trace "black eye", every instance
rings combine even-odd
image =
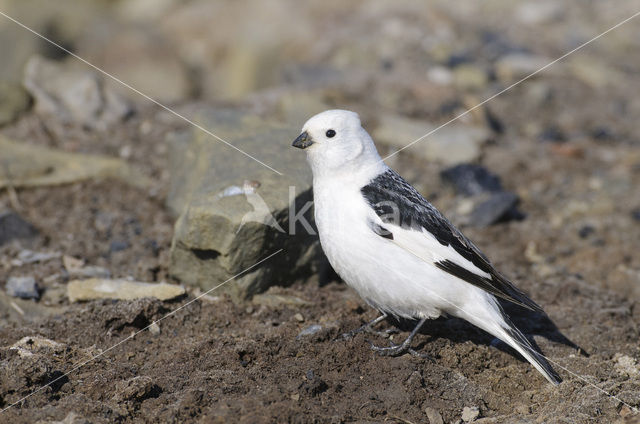
[[[326,131],[326,137],[331,138],[335,136],[336,134],[336,132],[332,129],[330,129]]]

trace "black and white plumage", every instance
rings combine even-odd
[[[312,168],[316,223],[323,249],[335,271],[373,307],[384,313],[404,318],[421,320],[402,348],[406,348],[424,320],[446,315],[462,318],[504,341],[520,353],[551,383],[557,384],[561,380],[550,365],[511,322],[500,306],[497,298],[514,303],[522,307],[541,312],[541,308],[497,271],[475,245],[458,230],[414,188],[399,175],[383,163],[370,136],[361,126],[358,114],[349,111],[331,110],[315,116],[305,123],[302,133],[294,142],[294,146],[306,149],[308,160]]]

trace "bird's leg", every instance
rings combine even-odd
[[[374,345],[370,342],[372,350],[373,350],[384,356],[398,356],[407,352],[411,353],[411,354],[416,356],[427,357],[418,353],[414,350],[409,347],[413,339],[425,322],[426,322],[427,318],[422,318],[417,324],[405,341],[401,345],[396,345],[392,343],[392,346],[388,347],[379,347]]]
[[[382,315],[371,321],[356,329],[349,332],[343,334],[342,336],[344,339],[348,339],[352,338],[357,334],[363,332],[373,333],[374,334],[386,336],[388,337],[389,332],[380,332],[373,330],[373,326],[377,325],[380,322],[387,318],[388,315],[386,313],[382,313]]]

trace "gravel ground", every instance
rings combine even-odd
[[[14,299],[0,292],[0,407],[6,407],[35,391],[39,391],[0,415],[1,422],[396,422],[400,423],[477,421],[486,423],[543,422],[581,423],[640,422],[631,408],[640,407],[640,351],[638,340],[640,285],[640,140],[636,133],[640,104],[637,99],[638,42],[632,22],[548,71],[518,86],[461,120],[490,129],[492,135],[476,161],[501,178],[504,189],[518,195],[523,218],[480,228],[464,224],[462,229],[502,271],[544,308],[553,322],[513,309],[515,324],[531,335],[565,381],[557,387],[550,386],[526,361],[500,342],[461,321],[441,319],[428,323],[414,341],[414,348],[429,357],[381,357],[370,350],[369,343],[386,344],[388,339],[364,333],[346,341],[341,335],[376,317],[374,312],[340,281],[274,287],[247,303],[237,304],[216,291],[189,305],[132,338],[127,338],[200,294],[191,287],[184,298],[162,302],[153,300],[68,302],[63,254],[109,270],[112,276],[152,282],[171,281],[168,265],[174,219],[164,205],[169,181],[166,133],[185,126],[151,105],[136,104],[137,114],[115,127],[100,132],[44,119],[31,110],[0,130],[2,135],[37,146],[122,157],[153,181],[147,190],[106,178],[57,186],[0,191],[0,206],[11,209],[39,230],[35,238],[0,245],[0,284],[10,277],[34,276],[42,291],[40,301]],[[633,13],[570,1],[558,13],[549,2],[533,23],[507,21],[498,1],[480,10],[468,3],[456,10],[437,2],[440,13],[422,15],[404,3],[384,26],[370,25],[389,11],[379,4],[365,13],[353,5],[343,17],[328,3],[314,29],[337,28],[305,60],[339,68],[344,80],[318,94],[327,105],[358,110],[367,128],[374,128],[386,113],[443,123],[504,87],[515,68],[499,64],[506,51],[524,51],[532,56],[555,58]],[[456,223],[463,224],[467,199],[459,195],[439,177],[445,165],[426,163],[408,149],[389,162]],[[274,97],[306,92],[307,74],[291,85],[273,89],[252,86],[250,99],[231,103],[267,116]],[[424,26],[443,37],[446,50],[438,61],[458,82],[444,86],[424,77],[437,48],[412,36]],[[58,255],[46,261],[22,264],[16,260],[25,249]],[[173,106],[189,111],[199,107],[186,93],[176,92]],[[412,323],[387,322],[380,327],[398,328],[393,340],[404,340]],[[215,102],[215,86],[198,93],[207,104]],[[164,23],[181,40],[179,21]],[[47,388],[41,386],[71,370],[75,370]],[[429,61],[412,52],[427,49]],[[387,37],[399,48],[375,41]],[[570,347],[561,333],[581,348]],[[78,46],[86,49],[99,37]],[[349,17],[350,26],[336,28]],[[347,38],[357,45],[340,45]]]

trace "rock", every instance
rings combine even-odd
[[[596,231],[594,227],[592,225],[586,224],[588,225],[584,225],[579,229],[578,234],[582,239],[586,239]]]
[[[464,64],[454,68],[453,72],[454,82],[456,86],[463,90],[480,90],[486,87],[488,80],[487,72],[476,66],[469,64]]]
[[[595,89],[600,89],[614,86],[625,80],[625,75],[615,68],[601,63],[593,57],[573,57],[567,64],[569,71],[576,79],[581,81],[590,88]]]
[[[159,335],[161,332],[161,330],[157,322],[154,322],[148,326],[150,327],[148,328],[150,333],[155,336]]]
[[[538,138],[539,140],[544,142],[561,143],[565,142],[567,139],[565,135],[560,128],[554,126],[550,126],[545,128],[542,132],[539,133]]]
[[[501,57],[495,64],[495,70],[497,78],[503,83],[512,83],[529,75],[549,64],[553,60],[548,58],[524,53],[513,53]],[[548,74],[549,70],[553,69],[552,72],[558,73],[559,69],[554,69],[558,65],[557,62],[554,66],[547,68],[544,72]]]
[[[409,147],[404,152],[414,154],[423,160],[439,162],[446,165],[453,165],[465,162],[472,162],[480,157],[480,147],[489,139],[490,133],[487,129],[456,123],[452,123],[438,130]],[[396,115],[383,115],[372,135],[375,141],[400,149],[406,146],[436,129],[437,125]]]
[[[21,339],[12,345],[9,349],[17,351],[20,357],[29,357],[39,353],[44,353],[61,352],[65,350],[65,345],[61,343],[48,339],[44,337],[35,335],[36,336],[26,336]]]
[[[114,252],[122,251],[127,249],[131,246],[130,245],[128,241],[120,240],[115,240],[110,243],[109,251],[113,253]]]
[[[110,271],[102,267],[96,266],[84,266],[84,261],[70,256],[64,255],[62,259],[63,260],[63,264],[70,278],[80,279],[85,278],[99,278],[108,279],[111,275]]]
[[[39,299],[40,296],[37,284],[34,277],[10,277],[7,281],[5,289],[8,295],[15,297],[26,299]]]
[[[444,421],[441,415],[438,411],[433,408],[429,407],[428,407],[424,410],[430,423],[428,424],[444,424]]]
[[[78,42],[78,51],[84,53],[84,57],[97,66],[109,70],[110,73],[146,95],[162,103],[176,103],[192,96],[200,83],[193,79],[201,77],[194,72],[190,74],[188,65],[181,60],[182,52],[180,47],[176,46],[172,37],[161,33],[153,28],[148,28],[146,24],[138,25],[125,24],[132,18],[123,16],[121,20],[110,20],[101,31],[89,31]],[[132,92],[114,81],[105,80],[108,86],[112,86],[114,91],[129,96]],[[132,101],[142,105],[149,100],[136,94],[131,96]],[[162,10],[161,1],[156,1],[158,8]]]
[[[121,180],[135,187],[144,188],[150,186],[150,180],[145,176],[121,159],[98,155],[89,155],[73,153],[12,141],[0,136],[0,150],[2,154],[2,167],[0,167],[0,188],[11,186],[16,187],[33,187],[71,183],[91,178],[113,178]]]
[[[635,359],[627,355],[624,355],[620,353],[616,353],[614,356],[615,363],[614,367],[618,373],[625,376],[634,377],[640,375],[640,367]]]
[[[499,222],[503,222],[514,219],[522,219],[523,215],[516,209],[519,199],[517,195],[509,192],[502,191],[490,195],[489,198],[476,204],[472,210],[469,218],[470,224],[479,227],[485,227]]]
[[[132,107],[114,91],[106,87],[101,77],[83,65],[79,66],[74,62],[67,63],[51,61],[38,56],[34,56],[26,63],[23,85],[35,99],[35,111],[42,116],[51,117],[64,124],[73,124],[96,130],[104,130],[123,121],[133,113]]]
[[[298,340],[304,337],[310,336],[315,334],[322,330],[323,328],[322,326],[318,324],[314,324],[304,329],[297,335],[296,340]]]
[[[296,313],[294,316],[294,319],[299,322],[304,322],[305,320],[304,316],[300,313]]]
[[[172,212],[179,215],[172,240],[170,273],[183,282],[207,290],[229,279],[234,279],[220,288],[237,300],[247,298],[266,289],[272,285],[288,285],[297,279],[307,279],[319,267],[321,252],[311,216],[311,176],[303,154],[290,146],[291,140],[297,136],[299,129],[284,127],[235,110],[205,110],[195,120],[214,130],[218,136],[283,173],[279,175],[197,129],[189,129],[170,138],[170,164],[171,178],[167,203]],[[235,278],[233,277],[280,249],[284,251],[257,267]]]
[[[4,81],[0,81],[0,126],[13,122],[18,116],[29,108],[30,102],[30,97],[23,87],[17,84]]]
[[[454,76],[452,72],[447,68],[443,66],[435,66],[428,69],[427,78],[433,83],[438,85],[445,86],[452,84],[454,80]]]
[[[5,211],[0,213],[0,246],[9,242],[15,239],[28,239],[34,237],[39,233],[33,225],[26,221],[16,213],[12,211]]]
[[[115,392],[112,399],[116,402],[130,401],[141,402],[146,399],[154,397],[158,397],[162,390],[158,385],[154,383],[151,377],[145,376],[137,376],[124,381],[117,382],[115,385]]]
[[[39,262],[45,262],[54,259],[60,258],[61,254],[57,252],[37,252],[26,249],[20,251],[17,257],[17,261],[21,264],[19,265]]]
[[[471,422],[476,420],[480,415],[480,413],[479,408],[474,406],[475,407],[464,407],[462,413],[461,417],[464,422]]]
[[[543,1],[537,0],[524,3],[518,6],[515,11],[515,18],[522,23],[530,25],[540,25],[560,19],[564,13],[564,9],[561,4],[554,1],[542,0]]]
[[[67,296],[71,302],[99,299],[114,299],[129,300],[149,297],[161,300],[170,300],[185,294],[185,290],[182,286],[164,283],[148,283],[116,279],[112,280],[97,278],[92,278],[84,280],[73,280],[68,283],[67,290]]]
[[[461,164],[443,170],[440,174],[444,181],[448,182],[454,185],[456,192],[465,196],[471,196],[485,193],[489,193],[502,191],[502,185],[499,177],[480,165],[470,164]]]

